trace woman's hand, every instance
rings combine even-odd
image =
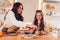
[[[27,24],[26,27],[27,28],[33,28],[33,25],[31,25]]]
[[[33,33],[34,30],[37,30],[37,26],[36,26],[32,24],[30,26],[29,24],[25,26],[27,27],[25,28],[29,28],[29,32]]]

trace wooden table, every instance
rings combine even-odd
[[[21,34],[16,35],[18,36],[7,36],[9,35],[1,37],[0,36],[0,40],[60,40],[60,38],[56,38],[58,39],[52,37],[51,35],[43,35],[37,38],[23,38],[22,39]]]

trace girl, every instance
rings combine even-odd
[[[44,21],[43,14],[42,10],[36,10],[36,12],[34,20],[34,25],[38,26],[37,27],[37,30],[40,31],[41,34],[47,34],[48,31],[47,28],[46,22]]]

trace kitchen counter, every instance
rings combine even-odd
[[[54,38],[50,35],[44,35],[40,36],[37,38],[23,38],[22,39],[21,34],[16,35],[18,36],[10,36],[6,35],[2,37],[0,37],[0,40],[60,40],[60,38]]]

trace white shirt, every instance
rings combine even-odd
[[[14,15],[13,11],[9,11],[7,15],[6,14],[5,24],[6,26],[11,27],[13,25],[20,27],[26,27],[26,23],[22,22],[23,21],[18,21],[15,17],[15,13]]]

